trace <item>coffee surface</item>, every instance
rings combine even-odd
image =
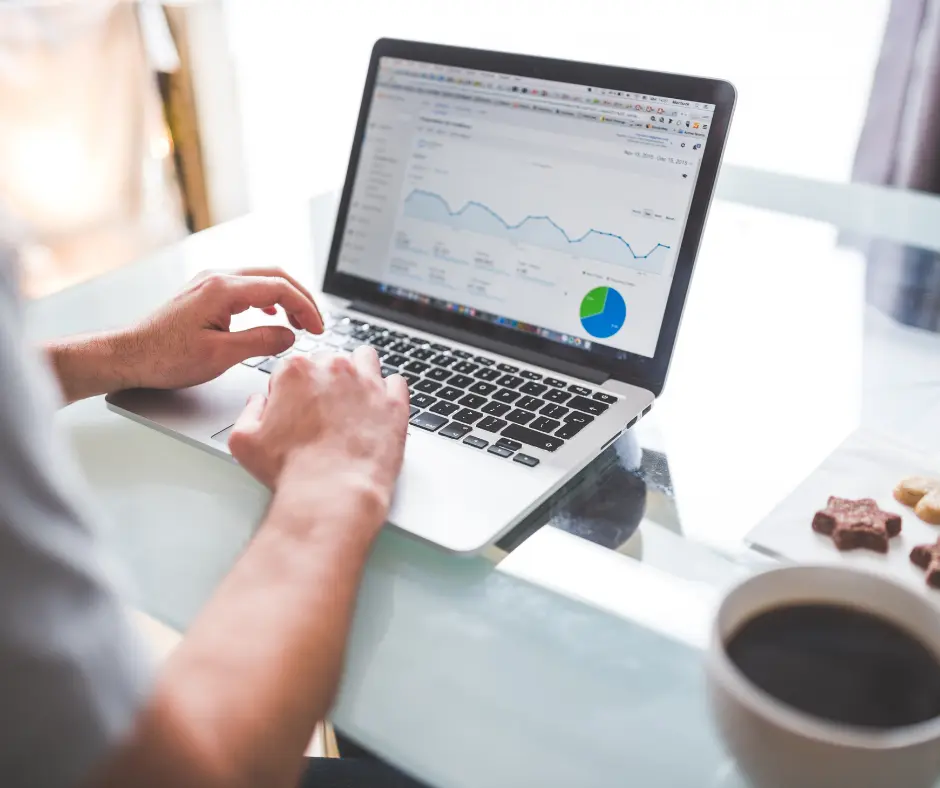
[[[747,621],[729,640],[725,648],[731,660],[751,682],[787,705],[828,721],[869,728],[894,728],[918,723],[940,716],[940,661],[920,640],[902,628],[878,616],[844,606],[817,604],[786,606],[766,611]]]

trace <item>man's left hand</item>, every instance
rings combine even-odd
[[[317,334],[323,331],[322,318],[310,292],[280,268],[251,268],[230,272],[208,272],[195,277],[182,292],[137,326],[122,331],[51,343],[47,349],[68,401],[125,388],[183,388],[207,382],[247,358],[277,354],[291,347],[295,340],[294,332],[284,325],[265,325],[238,331],[230,331],[231,317],[255,307],[272,316],[281,306],[293,327]]]

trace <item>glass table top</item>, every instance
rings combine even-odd
[[[871,429],[932,455],[940,429],[940,263],[935,251],[851,237],[830,224],[720,201],[712,209],[664,394],[650,413],[482,559],[456,559],[389,531],[380,540],[367,572],[350,648],[350,662],[335,718],[342,728],[393,761],[438,785],[571,785],[609,785],[629,767],[648,784],[740,785],[707,720],[700,659],[711,613],[723,588],[766,560],[746,548],[745,535],[851,434]],[[181,629],[186,627],[245,544],[263,514],[268,497],[235,467],[117,417],[94,399],[63,410],[61,420],[109,519],[104,537],[132,572],[143,608]],[[313,284],[328,247],[336,199],[327,196],[214,228],[120,271],[30,304],[30,330],[35,339],[120,325],[141,317],[202,269],[277,263]],[[585,779],[582,766],[593,758],[596,769]],[[490,758],[479,757],[484,738]]]

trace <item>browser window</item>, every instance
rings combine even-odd
[[[602,348],[653,357],[714,107],[676,97],[655,96],[386,58],[381,59],[338,261],[338,271],[376,282],[380,290],[590,350]]]

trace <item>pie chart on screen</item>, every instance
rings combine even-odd
[[[591,290],[583,297],[580,307],[580,318],[583,329],[591,336],[600,339],[611,337],[622,328],[626,317],[626,304],[620,293],[611,287],[601,286]]]

